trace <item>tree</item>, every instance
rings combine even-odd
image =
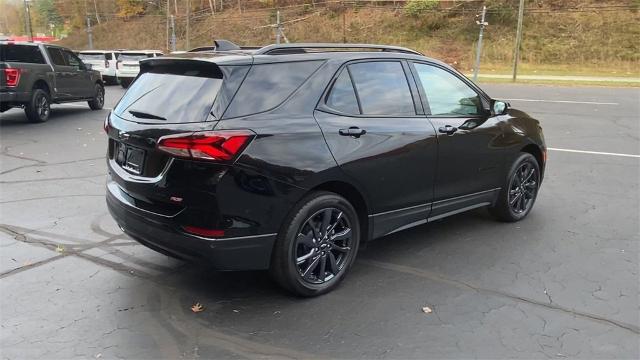
[[[117,0],[118,12],[119,17],[127,18],[144,14],[145,10],[145,2],[138,0]]]

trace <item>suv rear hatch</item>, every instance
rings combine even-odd
[[[113,179],[127,195],[138,201],[137,206],[153,212],[169,216],[180,209],[170,199],[190,187],[195,175],[190,177],[187,173],[201,171],[205,168],[210,172],[225,166],[214,163],[200,163],[174,156],[158,147],[161,138],[176,135],[183,136],[198,132],[212,130],[250,67],[251,56],[242,63],[231,66],[220,66],[210,59],[168,58],[161,57],[141,61],[141,72],[109,116],[104,126],[109,136],[108,159]],[[173,172],[182,172],[183,175],[169,181],[166,178]]]
[[[91,64],[93,70],[103,71],[104,69],[109,67],[108,56],[107,58],[107,53],[97,52],[89,52],[83,51],[78,54],[79,58],[86,64]]]

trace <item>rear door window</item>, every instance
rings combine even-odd
[[[67,64],[65,61],[65,57],[60,49],[51,47],[50,46],[47,50],[50,58],[54,65],[63,66],[67,66]]]
[[[304,61],[302,62],[276,63],[274,64],[258,64],[251,67],[247,76],[224,115],[225,118],[229,118],[248,115],[263,112],[274,108],[279,105],[285,100],[313,74],[319,67],[323,61]]]
[[[72,66],[78,68],[82,68],[85,66],[83,65],[81,66],[82,61],[74,54],[70,51],[66,50],[62,51],[62,52],[66,59],[66,63],[70,66]]]
[[[415,107],[407,79],[401,63],[398,61],[373,61],[371,62],[356,63],[348,66],[351,75],[353,79],[356,91],[362,111],[363,115],[376,115],[399,116],[416,115]]]
[[[26,45],[17,45],[13,44],[11,45],[0,45],[0,61],[11,62],[17,62],[39,64],[45,64],[44,58],[38,46]]]
[[[360,114],[359,106],[355,92],[348,70],[344,69],[334,83],[326,101],[327,106],[333,109],[346,114]]]
[[[191,64],[182,68],[177,66],[158,67],[142,74],[134,81],[113,111],[116,115],[127,120],[144,123],[178,123],[201,122],[206,121],[223,81],[222,74],[219,69],[208,64],[201,65]]]

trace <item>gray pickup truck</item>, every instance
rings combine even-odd
[[[30,122],[44,122],[48,120],[50,113],[50,104],[55,103],[86,101],[92,110],[102,109],[104,102],[104,85],[100,73],[91,69],[91,66],[84,64],[71,50],[56,45],[0,41],[0,113],[14,107],[23,107]]]

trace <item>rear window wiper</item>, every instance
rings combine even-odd
[[[132,115],[137,118],[142,118],[160,120],[167,120],[166,118],[152,114],[144,112],[133,110],[129,110],[128,112]]]

